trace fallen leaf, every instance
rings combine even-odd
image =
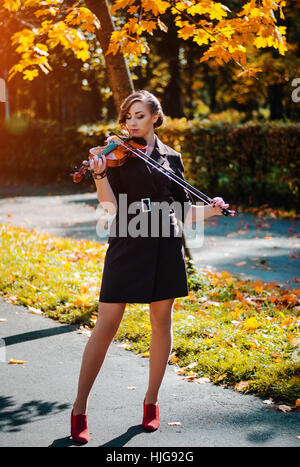
[[[248,381],[242,381],[238,383],[234,386],[234,388],[235,390],[241,392],[239,391],[243,391],[246,388],[248,387],[249,383]]]
[[[169,360],[170,363],[175,363],[180,359],[175,355],[174,355],[170,357]]]
[[[4,318],[2,318],[1,317],[0,322],[6,322],[8,320]]]
[[[193,379],[197,378],[197,374],[193,373],[194,372],[190,372],[189,371],[188,376],[185,376],[180,379],[182,379],[189,382],[195,380]]]
[[[140,356],[147,358],[149,358],[150,354],[150,353],[151,352],[147,351],[141,354],[143,355]]]
[[[219,377],[218,375],[217,381],[222,381],[224,378],[225,380],[226,374],[225,372],[223,375],[222,373]]]
[[[32,314],[41,314],[43,313],[41,309],[36,308],[29,306],[28,307],[29,311],[30,309],[29,313]]]
[[[127,387],[128,390],[134,390],[137,388],[133,386],[131,387]]]
[[[278,405],[276,408],[281,411],[286,412],[288,412],[292,410],[290,406],[284,405]]]
[[[168,425],[171,426],[181,426],[181,422],[168,422]]]
[[[263,403],[267,405],[272,405],[273,403],[273,399],[271,398],[267,399],[269,400],[264,400]]]
[[[293,249],[289,254],[289,258],[292,259],[298,259],[298,253],[296,249]]]
[[[6,301],[8,303],[15,304],[18,300],[17,296],[11,295],[7,295],[9,296],[5,296],[3,297],[4,301]]]
[[[193,368],[197,366],[197,362],[192,362],[185,368]]]
[[[244,323],[244,328],[247,330],[254,330],[258,328],[259,327],[259,323],[255,317],[246,318],[246,319]]]
[[[23,364],[28,362],[21,360],[16,360],[12,358],[11,358],[9,362],[11,364]]]
[[[205,384],[210,382],[210,379],[206,377],[200,377],[202,378],[198,378],[194,380],[197,384]]]

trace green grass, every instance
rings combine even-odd
[[[264,284],[260,281],[242,281],[223,271],[216,273],[205,272],[199,273],[191,262],[187,261],[190,296],[175,299],[173,318],[173,350],[170,362],[180,368],[179,374],[193,380],[205,376],[216,384],[231,385],[240,390],[238,383],[243,382],[243,392],[256,394],[264,398],[272,397],[274,401],[294,405],[300,394],[299,319],[299,290],[281,290],[274,284]],[[90,328],[94,325],[98,307],[98,299],[106,247],[95,242],[66,239],[11,226],[0,224],[0,293],[8,302],[27,306],[33,312],[39,311],[64,323],[80,323]],[[126,348],[148,356],[151,333],[148,304],[128,304],[115,339],[124,343]]]

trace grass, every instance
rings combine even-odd
[[[188,277],[190,291],[189,296],[175,299],[173,318],[173,349],[170,361],[185,379],[199,381],[204,376],[217,385],[232,386],[237,390],[294,406],[300,394],[299,317],[300,290],[281,290],[275,283],[265,284],[260,281],[241,280],[224,271],[213,273],[206,271],[199,273],[192,262],[187,261]],[[43,313],[64,323],[77,323],[92,329],[97,315],[99,290],[106,247],[95,242],[67,239],[12,226],[0,224],[0,293],[6,301],[27,306],[30,312]],[[126,348],[148,357],[151,332],[148,304],[128,304],[115,340],[121,341]]]

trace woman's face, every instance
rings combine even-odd
[[[128,130],[131,136],[133,136],[145,138],[149,133],[153,131],[153,125],[158,118],[158,114],[151,114],[150,110],[147,104],[137,101],[132,104],[127,113],[125,123]]]

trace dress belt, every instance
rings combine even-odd
[[[159,199],[155,199],[148,197],[146,198],[142,198],[141,201],[142,211],[145,212],[150,212],[151,210],[151,203],[154,202],[159,202],[157,203],[163,202],[167,202],[169,203],[173,201],[170,199],[164,199],[166,200]]]

